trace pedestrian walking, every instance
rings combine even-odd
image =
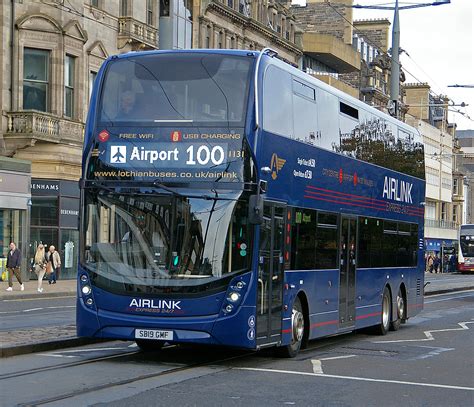
[[[38,277],[38,282],[37,291],[41,293],[43,291],[42,284],[44,276],[46,272],[46,267],[47,263],[45,249],[43,244],[39,244],[37,248],[34,260],[34,270]]]
[[[439,273],[440,261],[440,259],[436,253],[435,256],[433,260],[433,265],[434,273]]]
[[[20,290],[23,291],[24,289],[24,284],[22,283],[20,267],[21,263],[21,253],[14,242],[10,242],[10,251],[8,252],[7,259],[8,281],[9,286],[5,291],[13,291],[13,275],[14,273],[20,285]]]
[[[47,257],[47,261],[51,263],[51,269],[52,271],[49,276],[49,284],[56,284],[57,275],[59,271],[61,264],[60,256],[58,252],[56,251],[55,246],[51,245],[49,249]]]
[[[433,256],[430,254],[429,253],[427,260],[427,271],[431,273],[433,273],[433,261],[434,263]]]
[[[455,254],[452,254],[450,257],[449,261],[450,267],[450,272],[455,272],[456,270],[457,263],[457,259]]]

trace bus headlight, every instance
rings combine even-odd
[[[82,287],[82,293],[85,295],[89,295],[92,291],[90,286],[88,285],[86,285]]]
[[[88,280],[88,279],[87,275],[83,274],[82,274],[80,278],[80,279],[82,283],[86,283]]]
[[[93,300],[93,299],[89,297],[86,301],[86,303],[88,306],[92,306],[94,301]]]
[[[239,293],[235,292],[230,292],[227,298],[229,302],[235,303],[239,301],[241,296]]]
[[[228,313],[232,312],[233,308],[233,305],[232,304],[228,304],[225,308],[225,311]]]

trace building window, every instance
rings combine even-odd
[[[441,220],[446,220],[447,212],[446,214],[447,208],[447,204],[443,202],[441,204]]]
[[[91,71],[90,70],[89,77],[89,100],[92,94],[93,88],[93,87],[95,80],[97,76],[97,72]]]
[[[170,4],[169,0],[160,0],[160,17],[168,17],[170,14]]]
[[[210,48],[210,43],[211,27],[207,25],[206,30],[205,44],[205,48]]]
[[[91,3],[91,6],[98,8],[99,8],[99,1],[101,0],[91,0],[90,5]]]
[[[458,180],[457,178],[453,178],[453,194],[455,195],[459,195],[458,188]]]
[[[65,75],[64,79],[65,87],[64,115],[71,118],[73,117],[74,109],[74,76],[75,58],[66,54],[65,63]]]
[[[176,12],[177,32],[176,44],[178,49],[188,48],[192,48],[192,0],[183,0],[178,3]]]
[[[58,226],[58,197],[32,197],[31,218],[31,226]]]
[[[49,51],[28,48],[24,48],[24,65],[23,88],[23,109],[32,109],[47,112],[48,108],[49,69]]]
[[[154,18],[154,11],[153,7],[154,1],[152,0],[147,0],[146,5],[146,20],[147,24],[153,26],[155,25]]]

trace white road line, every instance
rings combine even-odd
[[[313,373],[318,374],[323,374],[323,372],[321,362],[320,360],[311,360],[313,367]]]
[[[433,337],[432,333],[444,332],[469,330],[469,327],[467,327],[467,324],[474,324],[474,322],[467,321],[465,322],[461,322],[457,324],[462,328],[449,328],[445,329],[435,330],[424,331],[425,338],[415,339],[390,340],[384,341],[370,341],[373,343],[396,343],[409,342],[432,341],[436,339]]]
[[[0,311],[0,314],[10,314],[21,313],[25,313],[42,310],[47,310],[62,309],[60,310],[67,308],[75,308],[75,304],[71,306],[52,306],[35,308],[22,310],[2,311]]]
[[[324,361],[331,360],[342,359],[355,357],[358,355],[340,355],[342,356],[336,356],[334,357],[322,358],[318,360]]]
[[[105,348],[95,348],[79,349],[67,350],[63,350],[57,353],[63,354],[66,353],[77,353],[92,352],[110,350],[124,350],[128,348],[118,347],[107,347],[109,348],[103,347]]]
[[[56,297],[47,296],[47,294],[42,294],[43,296],[38,295],[37,297],[31,298],[27,298],[7,299],[2,299],[1,302],[20,302],[29,301],[48,300],[57,299],[72,298],[76,296],[73,292],[71,295],[61,296],[54,296]]]
[[[363,381],[370,382],[387,383],[407,385],[413,386],[430,387],[448,389],[459,390],[474,391],[473,387],[456,386],[439,384],[431,383],[424,383],[392,380],[378,379],[359,377],[346,376],[314,373],[305,372],[289,371],[273,369],[253,368],[237,367],[233,370],[240,370],[261,372],[274,373],[308,376],[327,378],[341,379],[346,380]]]
[[[425,304],[429,304],[439,302],[453,300],[463,298],[473,297],[474,295],[474,293],[473,293],[469,295],[457,296],[446,298],[432,300],[428,301],[424,301]]]
[[[339,359],[343,359],[347,358],[356,357],[356,355],[342,355],[340,356],[330,357],[326,358],[316,359],[311,360],[313,367],[313,371],[314,373],[323,374],[322,366],[321,361],[335,360]]]

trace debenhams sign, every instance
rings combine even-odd
[[[31,192],[34,194],[58,195],[60,190],[59,183],[59,181],[50,181],[47,180],[43,181],[32,181],[31,186]]]

